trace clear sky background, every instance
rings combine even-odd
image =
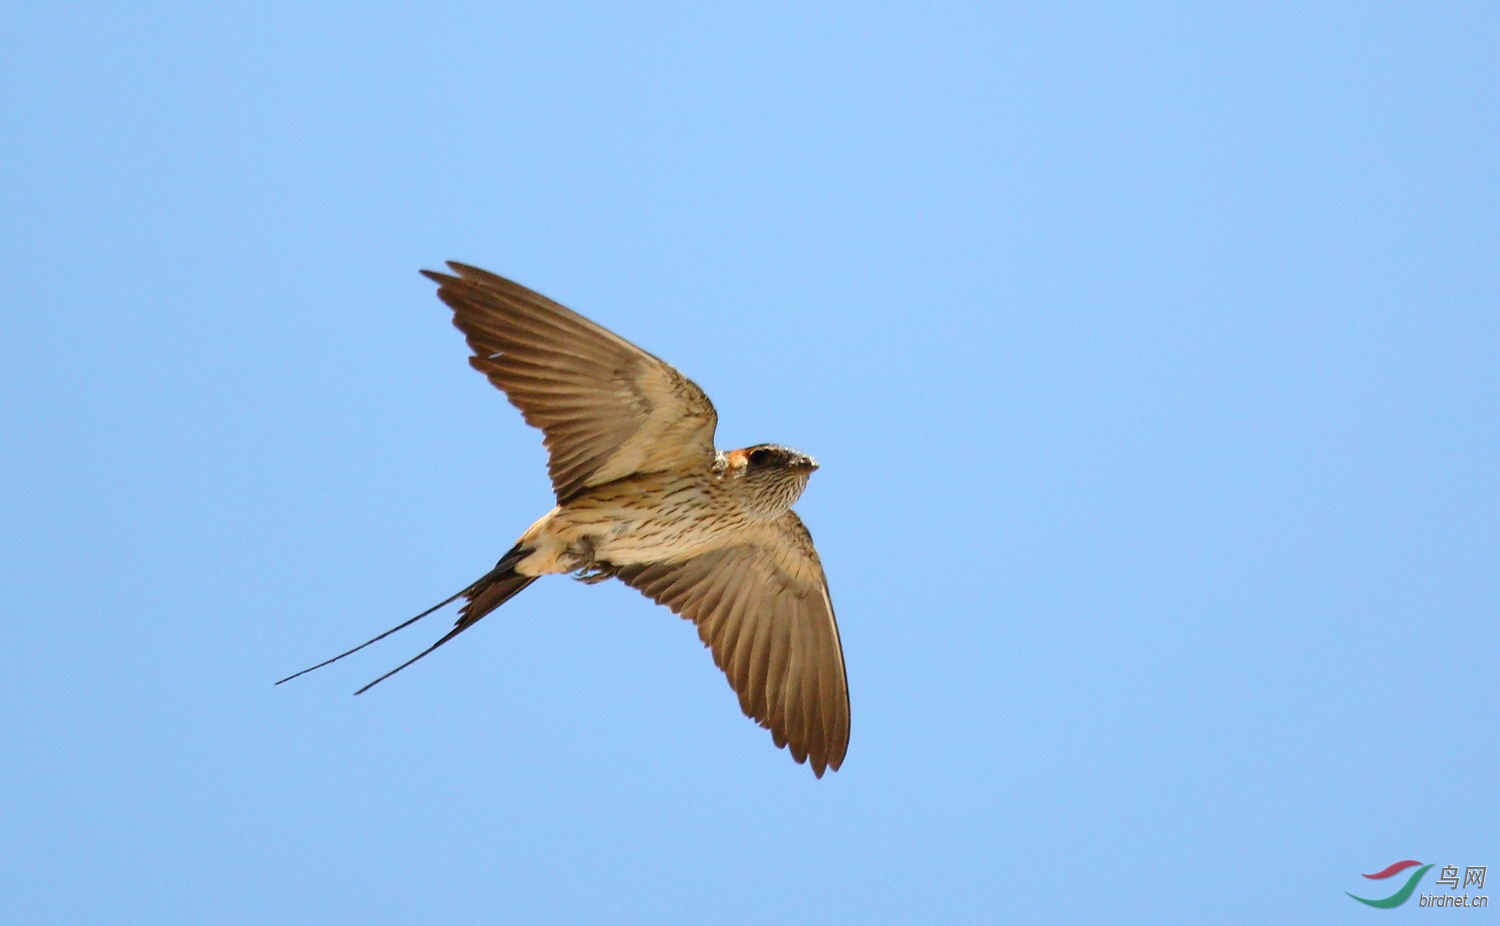
[[[8,362],[0,368],[4,681],[1,836],[5,917],[19,923],[1363,922],[1431,913],[1369,911],[1344,895],[1391,892],[1359,876],[1400,860],[1500,867],[1496,796],[1500,575],[1500,15],[1491,3],[910,5],[230,4],[17,5],[0,41],[0,258]],[[718,404],[720,447],[783,441],[823,461],[798,509],[818,539],[841,621],[855,720],[845,768],[818,781],[746,718],[690,626],[625,587],[545,580],[423,664],[358,699],[349,693],[441,635],[442,616],[289,686],[271,684],[436,602],[482,573],[551,502],[538,435],[477,373],[421,269],[451,258],[493,268],[572,306],[679,366]]]

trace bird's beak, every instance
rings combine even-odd
[[[814,459],[808,456],[801,464],[799,467],[810,473],[819,469],[819,463]]]

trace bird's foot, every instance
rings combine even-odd
[[[608,580],[616,575],[617,568],[607,563],[595,562],[584,568],[577,570],[574,575],[575,579],[586,584],[597,584]]]

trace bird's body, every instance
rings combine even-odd
[[[618,578],[692,621],[738,694],[745,713],[770,729],[778,746],[789,746],[798,763],[811,758],[816,775],[839,767],[848,745],[849,709],[841,648],[826,581],[809,533],[791,508],[818,464],[807,454],[771,443],[723,452],[712,447],[717,414],[703,392],[674,368],[570,310],[503,278],[461,264],[449,264],[457,276],[428,272],[475,352],[470,362],[502,390],[545,435],[557,505],[525,531],[493,569],[449,600],[312,669],[337,660],[416,621],[460,596],[466,599],[455,627],[427,650],[366,686],[362,692],[442,645],[544,575],[574,573],[586,583]]]
[[[514,567],[521,575],[532,576],[681,560],[734,543],[755,527],[788,513],[790,508],[761,507],[760,496],[744,477],[749,465],[743,450],[720,454],[713,465],[694,472],[675,470],[637,474],[585,490],[580,496],[552,509],[523,534],[517,544],[531,552]]]

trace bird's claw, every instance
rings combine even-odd
[[[616,568],[608,564],[598,563],[593,563],[588,566],[576,571],[574,575],[575,579],[586,584],[597,584],[608,580],[616,575]]]

